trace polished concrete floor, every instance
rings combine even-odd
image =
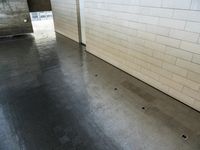
[[[61,35],[56,35],[52,32],[8,38],[0,39],[0,150],[200,150],[200,113],[192,109],[121,71],[90,54],[84,51],[83,47]]]

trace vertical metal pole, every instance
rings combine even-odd
[[[82,38],[81,27],[81,22],[80,18],[81,20],[80,15],[80,4],[79,0],[76,0],[76,4],[77,14],[77,18],[78,30],[78,34],[79,38],[78,36],[79,40],[79,44],[80,43],[82,42]]]

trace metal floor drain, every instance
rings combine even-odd
[[[184,134],[181,136],[184,140],[187,140],[188,138],[188,136]]]

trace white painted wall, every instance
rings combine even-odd
[[[75,41],[79,42],[78,26],[77,19],[77,5],[76,0],[51,0],[52,8],[54,19],[55,31],[66,36],[67,37]]]
[[[123,70],[164,92],[170,95],[184,103],[200,111],[200,0],[85,0],[86,14],[86,27],[87,51],[101,58]]]

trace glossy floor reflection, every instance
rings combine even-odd
[[[171,98],[97,58],[85,52],[81,46],[74,42],[60,35],[56,35],[52,32],[37,34],[17,37],[10,39],[8,38],[0,40],[0,150],[200,150],[200,113]]]

